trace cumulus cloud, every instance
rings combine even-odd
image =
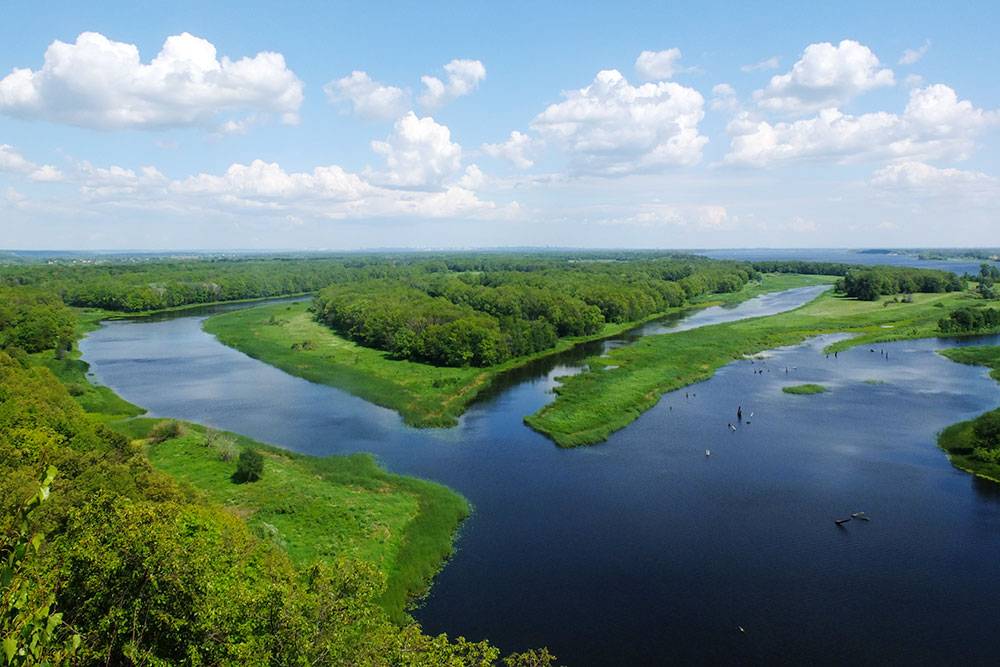
[[[981,172],[962,170],[951,168],[938,168],[928,164],[916,161],[902,161],[889,164],[875,171],[868,184],[881,190],[905,192],[909,197],[914,194],[933,196],[947,195],[952,197],[956,195],[970,195],[996,198],[1000,196],[1000,180]]]
[[[725,160],[729,163],[762,166],[778,162],[814,158],[833,158],[842,162],[866,159],[965,159],[974,151],[976,138],[985,128],[1000,122],[1000,113],[976,108],[968,100],[959,100],[954,90],[942,83],[911,91],[909,101],[902,115],[883,112],[849,115],[832,108],[823,110],[816,117],[790,122],[771,123],[753,118],[748,114],[742,113],[730,123],[727,130],[731,137],[731,149]]]
[[[740,68],[742,72],[747,73],[756,71],[777,69],[780,65],[780,58],[777,56],[773,56],[754,63],[742,65]]]
[[[63,176],[60,170],[51,165],[38,165],[26,159],[10,145],[0,143],[0,172],[16,173],[27,177],[32,180],[42,182],[52,182],[62,180]]]
[[[914,64],[923,58],[923,57],[929,50],[931,43],[928,38],[918,49],[906,49],[901,56],[898,62],[901,65],[910,65]]]
[[[762,109],[783,113],[806,113],[825,108],[840,106],[864,92],[880,87],[894,85],[894,75],[891,69],[881,67],[878,59],[869,48],[853,40],[843,40],[836,46],[829,43],[817,43],[809,45],[789,72],[772,77],[768,85],[754,93],[754,98]]]
[[[467,95],[477,89],[479,84],[487,76],[485,67],[480,60],[472,60],[454,59],[444,66],[446,76],[444,81],[434,76],[427,75],[420,77],[425,89],[419,100],[421,105],[430,109],[436,109],[459,97]]]
[[[418,187],[435,187],[457,172],[461,167],[462,151],[460,144],[452,142],[449,128],[434,121],[432,117],[418,118],[412,111],[396,121],[392,134],[384,141],[372,141],[371,146],[374,152],[383,156],[386,161],[386,170],[372,173],[373,179],[388,185]]]
[[[0,81],[0,112],[21,118],[46,120],[85,127],[104,129],[132,128],[141,129],[187,126],[215,126],[225,114],[265,113],[279,114],[284,122],[294,123],[303,98],[303,84],[287,66],[281,53],[266,52],[234,61],[227,57],[218,58],[216,48],[207,40],[185,33],[168,37],[158,55],[148,64],[142,63],[136,45],[111,40],[99,33],[86,32],[79,35],[73,45],[56,40],[46,49],[43,66],[39,70],[15,69]]]
[[[698,91],[673,82],[646,83],[640,86],[632,86],[618,70],[605,70],[598,73],[593,82],[585,88],[564,93],[565,100],[551,105],[532,120],[532,127],[544,138],[567,153],[575,172],[614,175],[653,170],[673,165],[691,165],[700,161],[707,138],[700,134],[698,126],[704,115],[704,99]]]
[[[374,80],[366,72],[355,70],[348,76],[329,82],[323,88],[329,100],[333,103],[348,105],[353,113],[363,118],[377,120],[385,120],[396,119],[406,111],[409,105],[409,95],[401,88],[384,84]]]
[[[504,143],[483,144],[481,148],[488,155],[492,157],[507,160],[520,169],[526,169],[534,165],[534,161],[527,156],[534,142],[530,136],[515,130],[511,132],[509,138]]]
[[[151,166],[135,170],[118,166],[98,167],[82,161],[72,177],[88,206],[147,211],[152,210],[183,215],[219,215],[237,218],[257,216],[280,222],[314,220],[357,220],[393,217],[444,218],[506,218],[518,214],[517,202],[502,206],[479,198],[474,190],[486,180],[476,165],[471,165],[457,182],[448,183],[435,190],[419,190],[380,186],[337,165],[318,166],[310,171],[289,172],[276,163],[257,159],[248,164],[234,163],[221,173],[200,173],[173,181]]]
[[[647,81],[659,81],[671,79],[678,68],[678,64],[682,54],[678,48],[672,48],[657,52],[646,50],[642,51],[635,62],[635,69],[640,78]]]

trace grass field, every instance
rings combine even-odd
[[[939,435],[938,445],[947,452],[950,461],[958,468],[996,482],[1000,482],[1000,463],[987,461],[973,456],[974,440],[972,429],[974,420],[956,423],[947,428]],[[940,354],[956,362],[965,364],[983,366],[991,369],[991,377],[1000,382],[1000,346],[975,346],[942,350]]]
[[[812,395],[825,393],[829,391],[825,386],[817,384],[808,383],[799,385],[786,386],[781,389],[785,393],[795,395]]]
[[[425,592],[432,577],[450,554],[455,527],[470,513],[467,501],[445,487],[423,480],[386,473],[368,454],[319,458],[298,455],[233,434],[213,432],[201,426],[184,423],[182,436],[157,443],[146,441],[145,450],[151,463],[244,519],[258,534],[284,548],[295,564],[305,568],[316,561],[343,558],[362,560],[374,565],[388,577],[382,604],[396,620],[403,620],[407,601]],[[264,474],[258,482],[237,484],[231,478],[237,464],[231,452],[229,460],[223,460],[222,452],[253,447],[264,455]]]
[[[390,358],[385,352],[356,344],[314,320],[308,309],[310,304],[275,304],[240,310],[209,317],[203,327],[225,344],[292,374],[314,382],[335,386],[376,404],[398,411],[407,423],[416,426],[451,426],[480,392],[487,388],[498,374],[542,357],[563,351],[579,343],[616,335],[640,323],[610,324],[595,336],[561,339],[555,348],[536,355],[518,358],[490,368],[448,368]],[[708,295],[696,301],[694,307],[735,303],[769,292],[833,282],[831,277],[775,274],[732,294]],[[669,313],[661,313],[644,321],[660,318]]]
[[[633,344],[589,360],[590,371],[564,379],[557,389],[557,399],[526,419],[526,423],[564,447],[595,444],[627,425],[658,402],[662,394],[711,377],[718,368],[734,360],[777,347],[799,343],[809,337],[825,333],[846,332],[856,334],[852,338],[840,341],[830,347],[830,352],[854,346],[910,338],[937,336],[937,322],[952,308],[982,301],[969,293],[915,294],[912,304],[883,299],[872,302],[854,300],[827,293],[799,309],[773,316],[711,326],[683,332],[646,337]]]

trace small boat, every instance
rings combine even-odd
[[[866,521],[870,521],[870,518],[866,516],[865,512],[856,512],[851,514],[851,518]]]
[[[712,454],[711,453],[710,450],[706,449],[705,452],[705,456],[708,457]]]
[[[738,625],[737,627],[740,633],[745,633],[745,629],[741,626]]]
[[[841,526],[848,522],[852,520],[849,516],[848,518],[841,519],[837,519],[836,518],[835,523],[837,526]]]

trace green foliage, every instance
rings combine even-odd
[[[32,513],[49,498],[50,488],[57,472],[51,465],[41,479],[39,488],[30,499],[21,506],[12,518],[13,529],[8,534],[0,536],[0,636],[3,665],[67,664],[80,646],[80,635],[70,633],[62,620],[63,614],[55,611],[55,596],[51,593],[45,594],[24,577],[23,572],[27,559],[41,550],[44,538],[41,533],[33,533],[31,526]]]
[[[588,263],[548,260],[523,270],[407,272],[394,277],[336,283],[320,291],[314,302],[316,317],[340,333],[368,347],[385,350],[394,357],[444,366],[493,366],[519,356],[529,355],[553,348],[559,338],[595,335],[607,325],[634,322],[676,307],[704,294],[737,292],[757,274],[745,264],[674,258]]]
[[[847,271],[842,280],[838,282],[837,289],[848,296],[867,301],[874,301],[884,295],[923,293],[936,293],[960,291],[964,288],[964,283],[956,274],[943,271],[902,267],[877,266],[864,268],[854,268]]]
[[[17,289],[0,287],[0,349],[14,347],[18,347],[30,353],[46,350],[59,350],[65,352],[67,344],[71,344],[74,328],[74,318],[71,310],[65,306],[58,297],[43,291],[31,289]]]
[[[261,479],[263,474],[264,462],[262,455],[256,450],[252,448],[246,448],[240,454],[237,463],[237,467],[232,479],[238,483],[244,483],[255,482]]]
[[[168,420],[157,423],[150,432],[149,439],[154,443],[161,443],[167,440],[179,437],[183,434],[183,428],[180,422],[173,420]]]
[[[952,311],[946,318],[942,318],[939,322],[939,329],[944,333],[971,333],[987,331],[1000,328],[1000,309],[964,307]]]

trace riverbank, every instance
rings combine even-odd
[[[983,447],[973,431],[977,421],[986,418],[990,413],[986,413],[975,419],[956,423],[943,430],[938,439],[939,446],[945,451],[953,465],[960,469],[983,478],[1000,483],[1000,452],[996,447],[991,450],[976,452],[977,448]],[[990,376],[1000,383],[1000,347],[992,346],[976,346],[942,350],[940,354],[955,362],[970,365],[983,366],[991,369]],[[982,458],[985,452],[990,460]],[[993,413],[1000,413],[998,408]]]
[[[295,453],[233,433],[219,432],[191,422],[180,422],[182,435],[154,445],[148,439],[151,428],[164,420],[142,417],[146,410],[121,398],[109,388],[92,384],[87,375],[89,366],[75,348],[59,358],[51,351],[30,355],[31,364],[49,369],[81,407],[94,419],[123,434],[143,448],[150,465],[176,479],[209,502],[241,518],[259,536],[277,544],[303,572],[316,561],[357,560],[370,564],[386,578],[380,604],[395,623],[408,622],[407,607],[426,593],[434,577],[451,555],[456,532],[471,510],[467,500],[447,487],[425,480],[388,473],[368,454],[314,457]],[[237,451],[250,447],[265,456],[265,474],[259,482],[236,485],[231,479],[236,460],[224,461],[209,441],[220,439]],[[78,336],[96,327],[100,318],[96,312],[93,317],[79,320]]]
[[[336,387],[376,404],[397,411],[408,425],[420,427],[453,426],[468,406],[502,374],[537,360],[560,353],[580,344],[612,337],[646,323],[696,308],[735,304],[763,294],[802,287],[833,283],[834,277],[790,274],[767,274],[760,282],[751,284],[734,293],[708,295],[687,306],[654,315],[641,321],[607,325],[596,335],[560,339],[555,347],[533,355],[520,357],[492,367],[442,367],[391,358],[385,352],[354,343],[314,320],[307,303],[277,304],[239,310],[209,317],[202,327],[225,344],[288,373],[311,381]]]
[[[524,419],[527,424],[564,448],[603,442],[612,433],[626,426],[658,402],[664,393],[710,378],[718,368],[735,360],[778,347],[796,344],[816,335],[841,332],[855,334],[827,348],[831,354],[856,345],[869,345],[903,339],[937,336],[937,323],[950,309],[977,302],[977,298],[967,293],[916,294],[910,304],[883,298],[877,301],[860,301],[827,293],[797,309],[778,315],[705,327],[694,330],[646,337],[632,344],[588,360],[589,371],[563,379],[556,389],[556,400]]]

